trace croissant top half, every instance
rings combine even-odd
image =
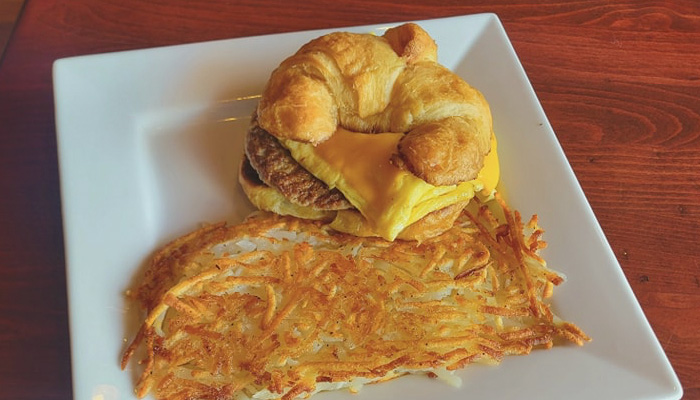
[[[358,133],[399,132],[407,133],[399,143],[394,162],[433,185],[450,185],[474,179],[483,165],[484,156],[489,152],[492,132],[492,120],[489,106],[482,94],[448,69],[437,62],[437,46],[429,34],[416,24],[408,23],[387,30],[383,36],[342,32],[332,33],[310,41],[283,62],[272,74],[263,93],[257,112],[260,126],[276,137],[317,144],[329,138],[339,126]]]

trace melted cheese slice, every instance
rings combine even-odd
[[[390,159],[395,152],[402,133],[359,134],[339,128],[330,138],[317,146],[289,140],[281,140],[282,144],[289,149],[293,157],[307,170],[333,188],[338,188],[367,221],[369,230],[388,240],[394,240],[402,230],[431,212],[459,202],[470,200],[479,190],[489,194],[493,191],[498,181],[499,171],[495,137],[491,141],[491,150],[485,161],[485,165],[476,179],[451,186],[434,186],[410,173],[391,164]],[[346,220],[351,217],[341,210],[336,218],[340,221]],[[334,225],[343,225],[342,221]]]

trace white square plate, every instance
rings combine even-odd
[[[74,399],[133,399],[134,370],[121,371],[118,366],[121,353],[137,328],[136,311],[126,303],[123,294],[154,249],[206,222],[241,220],[252,208],[237,186],[236,171],[250,114],[271,71],[302,44],[329,31],[309,31],[70,58],[55,61],[54,82],[68,284]],[[549,247],[543,252],[551,267],[565,274],[569,280],[555,290],[554,312],[577,324],[594,339],[583,347],[567,346],[535,351],[530,356],[506,358],[499,367],[473,365],[459,372],[464,384],[458,389],[424,377],[408,377],[365,387],[357,397],[344,392],[316,395],[320,398],[495,399],[679,399],[682,388],[634,296],[584,196],[498,18],[491,13],[432,20],[418,21],[439,43],[439,60],[483,92],[491,104],[502,166],[501,190],[511,205],[527,216],[538,213]],[[347,28],[351,31],[380,33],[393,24]]]

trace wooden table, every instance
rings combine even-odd
[[[0,66],[0,399],[71,399],[71,378],[63,244],[51,76],[52,61],[61,57],[280,32],[492,12],[498,13],[604,231],[651,324],[684,386],[685,399],[700,399],[700,185],[700,8],[695,1],[597,1],[580,2],[507,0],[466,2],[460,1],[379,1],[356,0],[291,2],[280,0],[211,1],[159,0],[28,0]]]

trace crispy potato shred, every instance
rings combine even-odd
[[[156,254],[138,287],[128,292],[146,309],[145,321],[122,357],[122,368],[128,367],[130,358],[142,358],[135,367],[140,372],[135,391],[140,398],[150,393],[159,399],[190,399],[303,398],[322,390],[346,389],[356,393],[365,383],[379,382],[410,373],[422,373],[459,385],[459,378],[451,372],[475,362],[497,364],[507,355],[527,354],[534,348],[551,348],[554,344],[570,342],[580,345],[591,339],[575,325],[555,317],[546,301],[564,278],[548,268],[538,253],[545,245],[535,216],[526,223],[499,198],[487,202],[473,201],[450,230],[437,237],[419,242],[360,238],[331,231],[319,223],[257,212],[240,225],[210,225],[174,241]]]

